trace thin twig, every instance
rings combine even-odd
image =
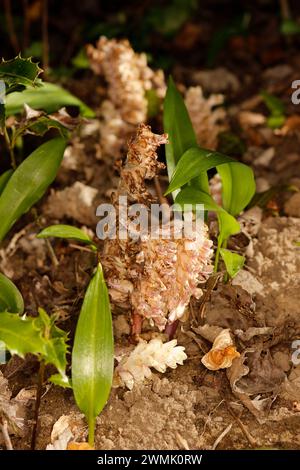
[[[90,248],[83,246],[78,245],[73,243],[71,243],[70,242],[69,247],[80,250],[81,251],[92,253],[94,253],[94,251]]]
[[[46,245],[49,253],[50,258],[52,263],[55,268],[59,265],[59,262],[56,255],[54,250],[49,240],[48,239],[44,239]],[[40,222],[38,213],[35,207],[31,211],[34,217],[36,223],[41,230],[43,227],[41,223]]]
[[[41,361],[39,370],[38,379],[37,392],[35,408],[34,423],[34,425],[32,433],[31,446],[31,450],[35,450],[36,444],[37,430],[38,426],[39,410],[41,401],[42,391],[43,384],[44,380],[45,365],[44,361]]]
[[[56,267],[59,265],[59,262],[57,258],[53,248],[49,240],[47,239],[45,239],[46,245],[49,252],[49,253],[53,266]]]
[[[232,427],[233,423],[230,423],[218,437],[215,441],[212,447],[212,450],[215,450],[224,437],[228,434]]]
[[[10,0],[5,0],[4,3],[5,15],[8,33],[12,47],[13,47],[15,53],[17,54],[21,51],[20,50],[18,39],[15,31],[13,17],[11,8],[11,4]]]
[[[257,446],[257,445],[256,441],[242,422],[240,418],[235,414],[229,404],[226,401],[226,405],[229,412],[235,420],[239,426],[244,435],[247,439],[252,448]]]
[[[8,424],[6,420],[4,419],[3,419],[1,424],[0,425],[6,448],[8,450],[13,450],[13,448],[9,434],[8,429]]]
[[[42,56],[44,73],[46,76],[48,71],[49,65],[49,45],[48,24],[48,0],[44,0],[43,3],[42,24],[42,31],[43,53],[43,58]]]
[[[23,50],[25,50],[28,48],[29,42],[29,36],[30,26],[29,15],[28,0],[23,0],[23,12],[24,16],[23,31]]]

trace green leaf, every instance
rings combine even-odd
[[[68,380],[65,373],[66,366],[67,364],[66,357],[68,350],[67,341],[68,337],[65,331],[62,330],[55,325],[53,318],[49,317],[45,310],[39,307],[39,317],[35,321],[39,329],[43,332],[44,340],[44,348],[41,352],[43,359],[46,364],[53,364],[58,371],[63,381],[67,384]]]
[[[226,242],[229,237],[236,234],[240,232],[240,226],[238,222],[234,217],[224,210],[217,213],[219,225],[219,233],[218,242],[220,246],[221,247],[224,242]]]
[[[163,117],[164,127],[164,131],[168,134],[169,142],[166,146],[166,157],[169,179],[171,179],[176,166],[185,152],[192,147],[197,147],[197,141],[189,115],[183,99],[176,87],[171,76],[170,76],[167,91],[164,103],[164,113]],[[208,193],[209,188],[207,175],[204,172],[194,183],[195,187]]]
[[[67,376],[63,377],[59,374],[54,374],[50,376],[48,380],[55,385],[65,388],[72,388],[72,386],[70,380]]]
[[[106,403],[109,396],[112,383],[114,363],[112,320],[108,292],[104,279],[101,265],[99,264],[97,270],[90,283],[86,292],[79,318],[76,330],[72,355],[72,383],[76,402],[79,408],[85,415],[89,424],[89,443],[93,446],[95,420],[97,416],[102,410]]]
[[[272,115],[268,117],[266,121],[267,126],[272,129],[276,129],[281,127],[284,125],[286,118],[284,115]]]
[[[22,314],[24,311],[24,304],[22,296],[20,292],[13,282],[1,273],[0,274],[0,312],[7,311],[13,313]]]
[[[51,237],[67,239],[73,239],[80,242],[91,245],[91,249],[95,248],[95,244],[85,232],[78,228],[68,225],[53,225],[46,228],[40,232],[37,236],[37,238],[47,238]]]
[[[147,115],[148,119],[151,119],[158,115],[159,111],[160,113],[161,100],[157,94],[156,90],[154,89],[150,89],[146,91],[145,95],[147,102]]]
[[[90,67],[89,59],[88,58],[86,52],[86,50],[83,46],[78,52],[72,59],[72,65],[78,69],[89,69]]]
[[[67,363],[66,356],[68,352],[67,339],[67,333],[57,327],[54,323],[54,319],[50,317],[43,309],[39,309],[39,313],[38,317],[21,317],[12,313],[0,312],[0,341],[3,341],[12,355],[16,354],[22,357],[29,353],[38,355],[40,360],[42,360],[47,364],[51,364],[55,366],[59,373],[60,377],[60,382],[64,384],[63,386],[68,386],[68,379],[65,372]]]
[[[245,209],[255,193],[255,188],[256,188],[254,176],[252,169],[246,165],[238,162],[231,163],[217,166],[217,170],[221,177],[222,181],[222,200],[224,209],[231,214],[235,216]]]
[[[74,106],[78,107],[82,116],[88,118],[93,118],[95,115],[94,111],[76,97],[66,90],[57,85],[50,83],[43,83],[41,87],[34,89],[28,89],[21,92],[14,92],[7,96],[6,101],[6,113],[8,116],[17,114],[23,112],[24,103],[25,103],[32,108],[37,110],[41,109],[48,113],[52,113],[63,107],[70,106]]]
[[[280,29],[281,33],[285,35],[292,35],[299,34],[300,32],[300,24],[295,21],[295,20],[287,18],[288,19],[283,19]]]
[[[195,189],[191,187],[184,187],[180,192],[175,199],[175,203],[182,207],[186,204],[192,204],[194,209],[197,209],[197,204],[203,204],[205,210],[217,212],[219,226],[218,247],[218,251],[219,251],[223,243],[232,235],[239,233],[240,229],[240,226],[236,219],[215,202],[213,198],[209,194]]]
[[[245,261],[244,257],[238,254],[234,253],[227,249],[221,247],[220,252],[221,256],[225,264],[226,269],[228,273],[231,278],[234,278],[243,266]]]
[[[66,141],[60,137],[46,142],[39,147],[28,157],[23,162],[15,171],[9,180],[0,197],[0,218],[1,222],[0,229],[0,243],[7,233],[18,219],[32,207],[43,195],[48,187],[53,181],[61,163],[66,145]]]
[[[218,205],[210,195],[202,191],[195,189],[191,187],[187,186],[181,190],[175,199],[175,204],[182,206],[185,204],[191,204],[195,210],[197,204],[203,204],[205,210],[218,212],[223,211],[222,207]]]
[[[226,245],[229,237],[236,234],[240,232],[240,226],[236,219],[226,211],[217,213],[219,229],[217,248],[215,259],[215,263],[214,270],[217,271],[218,267],[219,260],[219,256],[222,246]]]
[[[177,165],[173,174],[168,188],[165,194],[166,195],[180,188],[204,172],[205,174],[210,169],[222,164],[236,161],[232,158],[215,151],[213,151],[198,147],[194,147],[187,150],[182,156]]]
[[[40,354],[44,349],[44,342],[40,330],[36,327],[34,318],[28,317],[27,318],[18,316],[14,313],[0,312],[0,341],[3,341],[12,355],[16,354],[23,358],[27,353]]]
[[[6,185],[13,173],[13,170],[11,169],[3,173],[0,177],[0,196],[3,191]]]
[[[175,199],[175,203],[183,207],[184,204],[190,204],[194,206],[193,208],[196,209],[196,204],[203,204],[205,210],[212,211],[216,212],[218,217],[219,223],[219,227],[221,239],[221,243],[231,235],[238,233],[240,230],[240,226],[236,219],[215,202],[213,198],[208,194],[204,192],[194,189],[190,187],[187,187],[182,189]]]
[[[49,129],[53,128],[58,130],[60,134],[63,138],[67,139],[69,134],[68,130],[62,123],[57,120],[47,116],[40,116],[40,117],[20,123],[16,129],[13,135],[13,139],[12,144],[15,145],[17,139],[21,136],[26,132],[41,136],[43,136],[47,133]]]
[[[38,76],[42,71],[37,64],[32,62],[31,58],[24,59],[19,55],[13,59],[6,61],[2,59],[2,61],[0,64],[0,80],[4,80],[4,81],[8,86],[8,92],[16,86],[18,85],[29,86],[34,86],[37,84],[37,80]]]
[[[283,103],[280,99],[275,96],[264,91],[263,92],[262,90],[261,95],[268,109],[273,116],[280,116],[285,113],[285,108]]]

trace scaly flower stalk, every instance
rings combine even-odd
[[[123,308],[131,309],[135,325],[139,324],[135,332],[139,332],[140,327],[139,316],[147,318],[162,331],[167,324],[183,317],[184,311],[192,296],[199,298],[202,292],[198,285],[207,279],[212,269],[210,262],[212,254],[212,242],[208,239],[207,228],[204,223],[196,230],[191,228],[190,233],[178,236],[178,227],[174,221],[161,227],[158,233],[142,234],[137,238],[106,240],[103,263],[109,288],[112,303]],[[146,190],[145,179],[152,179],[162,166],[157,160],[156,150],[159,145],[167,142],[165,135],[159,136],[152,133],[150,127],[141,124],[136,136],[129,145],[127,160],[121,172],[119,187],[113,198],[115,208],[119,211],[119,197],[126,195],[131,202],[135,202],[149,204],[153,199]],[[132,219],[127,218],[124,224],[129,225]]]
[[[154,71],[148,67],[146,53],[136,54],[127,40],[108,39],[102,35],[99,40],[96,47],[89,45],[87,51],[91,67],[96,74],[103,76],[108,85],[108,99],[103,102],[100,109],[101,129],[101,141],[103,153],[114,157],[120,157],[122,150],[128,139],[134,132],[138,124],[147,122],[148,106],[146,96],[147,91],[154,89],[158,97],[163,98],[166,91],[164,76],[162,70]]]
[[[212,149],[216,149],[218,142],[218,134],[225,128],[224,121],[226,115],[224,110],[219,106],[223,104],[224,98],[222,94],[212,94],[206,99],[203,95],[202,88],[198,86],[188,88],[185,97],[185,101],[196,135],[198,143],[201,147]]]

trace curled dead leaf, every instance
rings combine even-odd
[[[230,329],[225,329],[220,332],[214,341],[211,350],[202,358],[201,362],[210,370],[217,370],[231,367],[232,363],[234,359],[239,357],[240,353],[236,349],[233,343],[230,333]]]
[[[95,450],[94,447],[90,446],[87,442],[70,442],[67,446],[67,450],[73,450],[77,451],[82,450]]]

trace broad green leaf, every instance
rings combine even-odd
[[[180,188],[198,176],[202,173],[206,173],[210,169],[222,164],[230,162],[235,162],[235,160],[218,152],[205,149],[198,147],[194,147],[187,150],[180,159],[174,171],[168,188],[165,194],[168,194]]]
[[[42,337],[41,332],[35,325],[35,319],[30,317],[20,317],[14,313],[0,312],[0,341],[3,341],[12,355],[16,354],[23,358],[27,353],[40,354],[44,349],[44,341]]]
[[[252,169],[246,165],[238,162],[226,164],[217,166],[217,170],[221,177],[222,181],[222,201],[224,209],[231,214],[235,216],[245,209],[255,193],[255,188],[256,188],[254,176]]]
[[[20,292],[13,282],[0,272],[0,312],[7,311],[13,313],[22,314],[24,311],[24,304],[22,296]]]
[[[224,210],[217,213],[219,226],[219,234],[218,241],[220,245],[220,246],[231,236],[236,234],[240,232],[240,226],[238,222],[234,217]]]
[[[13,59],[6,61],[2,59],[2,61],[0,64],[0,80],[3,80],[8,86],[8,92],[16,86],[18,85],[29,86],[34,86],[37,84],[37,80],[38,76],[42,71],[37,64],[32,62],[31,58],[23,58],[19,55]]]
[[[78,228],[68,225],[53,225],[46,228],[40,232],[37,236],[37,238],[47,238],[51,237],[67,239],[73,239],[80,242],[91,245],[91,249],[95,248],[95,244],[86,233],[82,230]]]
[[[184,187],[180,192],[175,199],[175,203],[182,207],[186,204],[190,204],[194,206],[193,208],[197,209],[196,204],[203,204],[205,210],[217,212],[219,226],[218,249],[220,249],[223,243],[232,235],[239,233],[240,229],[240,226],[236,219],[215,202],[213,198],[208,194],[204,192],[194,189],[190,187]]]
[[[53,181],[61,163],[66,145],[66,141],[60,137],[46,142],[39,147],[28,157],[23,162],[15,171],[9,180],[0,197],[0,243],[7,233],[18,219],[32,207],[43,195],[48,187]]]
[[[168,134],[169,144],[165,145],[166,153],[166,157],[169,179],[171,179],[176,166],[185,152],[190,148],[198,146],[194,130],[186,107],[183,99],[176,87],[171,76],[169,80],[167,92],[164,103],[164,113],[163,117],[164,127],[164,131]],[[195,187],[203,191],[208,192],[209,188],[207,175],[204,173],[193,182]],[[195,176],[199,177],[200,173]]]
[[[89,443],[93,446],[94,436],[95,419],[105,405],[109,396],[112,383],[114,362],[114,350],[113,341],[112,320],[108,292],[104,279],[101,265],[99,264],[96,272],[91,280],[86,292],[79,318],[76,330],[72,355],[72,384],[76,402],[79,408],[85,415],[89,424]]]
[[[203,204],[205,210],[209,211],[222,212],[223,208],[216,203],[212,197],[208,194],[202,191],[195,189],[191,187],[187,186],[180,191],[175,200],[175,204],[182,206],[185,204],[189,204],[192,205],[195,211],[197,204]]]
[[[219,260],[219,256],[222,246],[226,245],[229,237],[236,234],[240,232],[240,225],[234,217],[224,210],[224,211],[217,213],[219,229],[219,233],[217,243],[217,248],[215,258],[215,266],[214,268],[217,272]]]
[[[234,253],[227,249],[221,247],[220,252],[221,256],[225,264],[226,269],[228,273],[231,278],[234,278],[243,266],[245,261],[244,257],[236,253]]]
[[[6,185],[13,173],[13,172],[12,168],[11,170],[8,170],[1,175],[0,178],[0,196],[3,191]]]
[[[6,115],[14,115],[23,112],[24,103],[25,103],[32,108],[37,110],[41,109],[48,113],[52,113],[59,110],[60,108],[68,106],[74,106],[78,107],[82,116],[87,118],[91,118],[95,116],[95,112],[76,97],[66,90],[55,84],[45,82],[39,88],[33,89],[28,89],[21,92],[14,92],[7,96],[6,103]]]

